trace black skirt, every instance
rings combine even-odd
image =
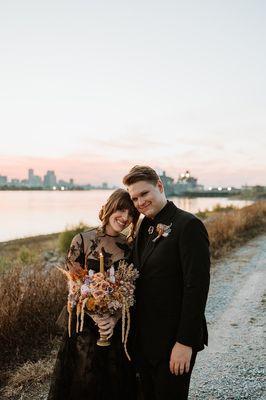
[[[121,339],[121,322],[116,325],[111,341],[111,345],[107,347],[99,347],[96,342],[99,337],[98,329],[90,317],[85,315],[84,327],[82,332],[78,334],[73,333],[70,339],[65,331],[63,338],[58,354],[53,374],[51,380],[51,384],[49,394],[47,400],[116,400],[120,399],[137,400],[135,371],[131,362],[126,358]],[[73,326],[76,326],[73,320]]]

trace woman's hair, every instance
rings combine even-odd
[[[159,176],[157,174],[155,170],[148,166],[143,166],[135,165],[123,179],[123,184],[127,186],[131,186],[130,185],[140,181],[145,181],[150,183],[154,185],[155,186],[159,180]]]
[[[132,223],[131,223],[129,235],[127,237],[129,241],[133,239],[135,232],[140,213],[138,211],[134,206],[129,194],[126,190],[122,189],[116,189],[111,195],[108,199],[106,203],[101,209],[99,213],[99,218],[102,222],[102,228],[105,232],[106,225],[108,224],[110,216],[115,212],[119,210],[128,210],[129,214],[132,218]]]

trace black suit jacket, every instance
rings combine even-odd
[[[137,281],[136,292],[135,323],[135,337],[136,353],[151,360],[156,360],[164,358],[169,359],[171,350],[176,341],[192,347],[196,351],[202,350],[208,339],[207,328],[204,313],[208,292],[210,263],[208,234],[202,222],[193,215],[178,208],[171,202],[167,202],[166,206],[161,210],[154,220],[150,220],[145,217],[142,222],[137,236],[133,251],[133,263],[139,269],[140,275]],[[147,235],[148,226],[156,226],[159,222],[171,226],[171,231],[167,237],[160,237],[155,243],[151,240],[158,235],[154,230],[153,235]]]

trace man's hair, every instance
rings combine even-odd
[[[159,177],[155,171],[155,170],[148,166],[145,166],[135,165],[123,179],[123,184],[127,186],[131,186],[130,185],[140,181],[145,181],[151,183],[155,186],[157,183],[159,179]]]

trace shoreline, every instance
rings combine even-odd
[[[228,249],[236,246],[250,238],[255,236],[260,233],[265,229],[265,213],[266,201],[260,201],[241,208],[237,208],[231,205],[225,207],[218,205],[211,210],[198,211],[195,215],[203,221],[209,233],[213,250],[213,259],[219,257],[222,247]],[[61,231],[52,233],[35,235],[3,241],[0,241],[0,265],[5,258],[13,262],[23,251],[32,252],[37,257],[41,252],[53,250],[61,252],[60,237],[66,233],[65,237],[74,234],[77,227],[79,232],[81,228],[77,225]],[[82,225],[81,229],[84,230],[89,226],[83,223],[79,223]],[[236,231],[232,235],[232,229]]]
[[[21,237],[12,239],[4,240],[0,240],[0,252],[7,246],[20,246],[40,243],[52,240],[57,240],[61,234],[67,230],[72,230],[70,229],[64,229],[64,230],[56,232],[40,234]],[[207,209],[202,211],[199,210],[196,214],[195,212],[194,215],[201,219],[205,224],[209,218],[220,217],[218,216],[226,212],[227,213],[234,210],[230,205],[223,207],[218,205],[218,209],[214,207],[215,208],[211,210]],[[247,207],[246,205],[242,207],[238,209],[241,209]],[[256,201],[254,199],[254,204]],[[239,199],[234,199],[237,200]]]
[[[0,251],[5,246],[10,244],[19,245],[23,245],[34,242],[39,242],[58,238],[60,234],[69,229],[64,229],[61,231],[41,234],[26,236],[10,239],[4,240],[0,240]],[[224,207],[220,205],[220,209],[217,210],[217,206],[219,207],[219,203],[218,205],[211,210],[207,209],[201,211],[201,210],[193,214],[196,216],[204,222],[209,217],[213,216],[217,216],[221,213],[230,211],[231,210],[231,206],[229,205]],[[240,209],[245,207],[247,206],[242,206],[244,207],[238,208]],[[255,204],[256,200],[254,200]],[[237,200],[239,199],[234,199]]]
[[[240,192],[236,193],[230,193],[227,191],[215,191],[211,192],[207,190],[201,191],[191,191],[179,193],[172,193],[167,194],[167,198],[176,197],[187,198],[204,197],[208,198],[209,197],[224,197],[233,200],[250,200],[254,201],[261,200],[265,200],[266,196],[265,189],[261,191],[257,192],[248,191],[237,189]],[[73,188],[66,188],[63,190],[59,188],[55,189],[51,188],[34,187],[30,188],[20,187],[5,187],[1,186],[0,189],[1,192],[6,192],[23,191],[28,192],[32,191],[35,192],[68,192],[79,191],[77,192],[86,191],[94,191],[103,190],[112,191],[116,188],[105,187],[107,188],[98,187],[88,188],[77,187]],[[265,188],[265,186],[258,186],[262,188]]]
[[[5,243],[21,239],[26,240],[32,237],[45,236],[62,232],[68,227],[74,226],[82,221],[87,225],[93,226],[99,224],[97,204],[102,204],[109,193],[101,191],[96,191],[94,195],[90,192],[84,192],[80,194],[76,192],[69,193],[65,196],[58,193],[55,195],[52,193],[41,198],[32,192],[30,195],[26,193],[26,197],[22,191],[21,203],[19,208],[16,207],[16,200],[11,193],[0,202],[2,206],[1,211],[2,225],[7,228],[2,230],[0,237],[0,243]],[[169,199],[178,207],[194,214],[215,208],[218,206],[223,207],[235,206],[237,208],[242,208],[254,202],[250,200],[241,200],[225,198],[181,198],[174,197]],[[78,204],[73,208],[73,202]],[[13,216],[11,222],[9,215]]]
[[[53,232],[55,233],[43,234],[35,235],[22,237],[20,238],[10,239],[2,241],[0,241],[0,249],[6,245],[11,244],[22,244],[22,245],[29,241],[33,241],[36,242],[48,239],[55,239],[59,236],[61,232]]]
[[[42,235],[30,236],[28,237],[15,239],[7,241],[0,242],[0,260],[9,260],[9,262],[15,261],[19,255],[21,251],[27,249],[31,252],[35,254],[40,254],[45,251],[53,250],[58,248],[58,239],[61,232],[46,234]]]

